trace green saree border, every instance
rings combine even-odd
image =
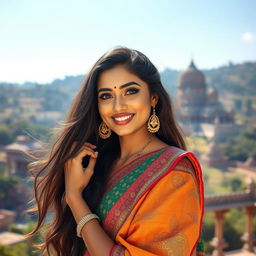
[[[154,183],[162,177],[173,165],[175,161],[180,156],[186,152],[176,147],[170,147],[161,154],[130,186],[114,205],[109,212],[106,217],[103,221],[103,226],[105,231],[114,239],[125,221],[131,212],[135,205],[145,192],[151,188]]]
[[[126,191],[143,172],[161,155],[164,150],[162,150],[150,155],[145,161],[145,158],[143,158],[143,163],[139,164],[136,161],[136,168],[132,169],[132,171],[130,170],[125,169],[121,174],[122,178],[114,185],[111,186],[108,191],[102,199],[96,211],[101,220],[104,220],[107,215],[116,202],[121,198]]]
[[[202,229],[202,223],[204,212],[204,191],[201,167],[198,161],[192,152],[185,151],[179,148],[170,146],[169,148],[164,148],[158,156],[138,177],[134,179],[133,184],[131,180],[128,187],[121,197],[119,197],[107,214],[106,214],[102,224],[104,229],[113,240],[115,240],[117,234],[136,204],[143,195],[148,191],[162,178],[179,165],[181,168],[180,161],[184,157],[188,157],[192,164],[195,170],[196,177],[198,181],[200,196],[201,215],[202,217],[200,221],[200,233]],[[197,254],[195,255],[199,256],[203,255],[204,248],[203,243],[199,236],[197,241],[191,253],[192,253],[196,247]],[[119,245],[114,249],[111,255],[124,255],[125,248]],[[138,165],[138,163],[144,161],[135,161],[132,166]],[[125,166],[126,171],[134,172],[134,170],[129,170],[128,166]],[[124,177],[126,173],[124,171],[121,176]],[[124,182],[126,179],[121,179],[120,181]],[[114,187],[109,187],[110,191]],[[137,160],[145,159],[143,157]],[[151,158],[151,155],[147,157]]]

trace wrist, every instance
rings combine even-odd
[[[77,191],[73,191],[71,192],[72,191],[68,192],[65,195],[65,199],[67,204],[69,205],[73,203],[74,202],[83,200],[82,193],[81,193]]]

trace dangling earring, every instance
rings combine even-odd
[[[152,133],[154,133],[158,132],[158,131],[160,128],[160,121],[158,117],[155,112],[155,108],[153,106],[153,113],[150,117],[148,121],[148,131]]]
[[[111,129],[103,122],[102,122],[99,127],[99,135],[102,139],[106,139],[110,137],[111,135]]]

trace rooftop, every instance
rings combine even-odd
[[[22,242],[26,240],[24,235],[19,234],[11,232],[4,232],[0,233],[0,244],[3,245],[10,245]]]

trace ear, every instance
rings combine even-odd
[[[151,106],[154,107],[157,105],[159,98],[160,97],[156,94],[152,94],[151,97]]]

